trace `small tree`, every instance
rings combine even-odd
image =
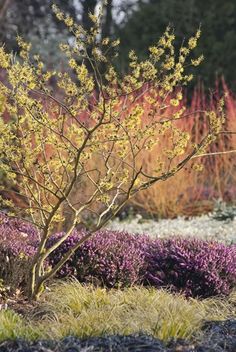
[[[130,73],[120,77],[113,64],[113,60],[118,54],[118,40],[112,41],[108,38],[99,41],[101,10],[98,16],[89,15],[93,25],[89,30],[85,30],[54,6],[53,9],[58,19],[64,21],[74,36],[73,45],[62,44],[61,49],[67,57],[70,68],[74,70],[76,78],[66,72],[47,72],[38,56],[30,57],[30,45],[18,38],[21,59],[0,49],[0,65],[6,72],[8,78],[7,83],[1,83],[1,97],[10,120],[6,123],[2,117],[0,121],[0,172],[5,174],[8,180],[17,185],[17,191],[25,200],[25,207],[18,208],[8,199],[1,199],[2,204],[12,209],[10,216],[24,217],[39,228],[40,236],[37,251],[31,262],[28,294],[33,300],[38,297],[46,281],[53,276],[77,249],[80,245],[106,224],[136,192],[146,189],[156,182],[167,180],[181,170],[192,157],[202,152],[216,137],[224,120],[221,101],[218,117],[215,112],[205,112],[209,119],[209,128],[198,145],[192,145],[188,134],[177,126],[177,121],[185,116],[182,101],[181,87],[191,80],[192,76],[185,74],[186,61],[191,51],[196,45],[200,34],[199,30],[176,55],[173,43],[175,37],[169,27],[156,45],[149,48],[149,58],[143,62],[138,59],[132,50],[129,56]],[[87,228],[86,235],[73,247],[64,256],[54,267],[45,269],[45,263],[49,255],[69,237],[78,224]],[[145,152],[147,156],[149,152],[167,133],[170,137],[170,146],[163,151],[162,155],[157,155],[155,170],[147,174],[140,163],[139,155]],[[56,224],[67,221],[66,207],[72,215],[69,225],[61,238],[50,247],[46,246]],[[145,98],[151,107],[148,119],[143,119]],[[170,104],[176,108],[172,116],[165,116],[165,111]],[[72,195],[76,191],[80,199],[74,204]],[[57,86],[52,89],[49,84],[52,76]],[[197,65],[202,59],[201,57],[190,64]],[[86,63],[92,68],[93,74],[89,73]],[[89,216],[93,216],[93,222],[89,221]],[[94,96],[95,86],[97,91]]]

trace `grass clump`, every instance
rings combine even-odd
[[[71,335],[82,337],[99,336],[106,334],[121,334],[126,335],[140,332],[144,332],[162,340],[166,341],[172,338],[180,338],[189,339],[199,334],[202,324],[207,320],[223,320],[236,315],[236,310],[232,308],[236,301],[236,294],[232,293],[228,300],[217,298],[205,300],[187,299],[183,296],[175,294],[174,295],[164,290],[157,290],[152,288],[136,287],[127,288],[123,290],[107,290],[104,288],[97,288],[95,289],[91,286],[82,286],[78,281],[70,281],[54,286],[50,292],[44,295],[45,303],[51,313],[51,317],[47,315],[38,324],[42,327],[50,325],[50,335],[59,338]]]
[[[35,325],[34,322],[27,321],[24,319],[18,314],[11,310],[4,310],[0,311],[0,342],[6,340],[14,340],[18,338],[22,338],[28,340],[34,340],[39,338],[43,336],[43,331],[40,331],[40,327]]]

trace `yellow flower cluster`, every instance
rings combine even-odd
[[[201,33],[201,30],[200,29],[196,32],[195,36],[191,37],[188,42],[188,47],[191,51],[193,49],[197,46],[197,42],[200,37]]]
[[[170,102],[171,105],[176,107],[177,106],[179,105],[179,100],[177,99],[171,99]]]
[[[194,60],[193,58],[191,61],[192,65],[195,66],[199,66],[204,59],[204,56],[202,55],[200,56],[196,59]]]
[[[197,163],[193,164],[193,168],[192,166],[193,170],[194,170],[198,172],[199,172],[203,171],[204,167],[202,164],[198,164]]]
[[[54,4],[52,7],[52,9],[56,16],[59,21],[63,21],[67,27],[68,27],[70,31],[73,31],[74,27],[74,21],[70,16],[66,15]]]
[[[20,49],[20,56],[25,60],[27,60],[29,55],[29,52],[31,48],[31,43],[26,43],[23,39],[22,37],[18,36],[17,37],[17,42]]]
[[[72,97],[77,95],[78,93],[78,88],[75,82],[72,81],[71,77],[66,73],[62,74],[59,74],[60,78],[58,82],[58,87],[63,89],[66,94],[67,95]]]
[[[5,52],[3,47],[0,47],[0,67],[4,69],[7,69],[9,67],[10,63],[11,56]]]

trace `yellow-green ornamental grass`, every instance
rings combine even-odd
[[[214,298],[200,301],[195,299],[186,299],[180,295],[174,295],[162,290],[148,289],[140,287],[134,287],[123,290],[107,290],[90,286],[83,286],[75,281],[59,283],[52,287],[50,292],[43,295],[36,310],[27,318],[22,318],[10,311],[0,311],[0,339],[23,337],[27,339],[46,338],[59,338],[71,335],[80,337],[99,336],[106,334],[129,334],[143,332],[152,335],[165,341],[171,338],[201,339],[200,329],[205,320],[221,320],[236,316],[236,295],[234,291],[227,299]],[[50,333],[47,329],[50,325]]]
[[[188,65],[196,65],[201,62],[202,57],[192,62],[189,56],[195,47],[200,36],[200,30],[177,51],[174,46],[175,37],[172,30],[168,28],[158,42],[151,47],[146,60],[140,60],[132,50],[129,56],[130,71],[121,77],[113,63],[118,53],[119,41],[105,38],[100,42],[100,26],[102,9],[97,16],[91,14],[92,27],[87,31],[63,13],[54,5],[53,10],[58,19],[63,21],[74,38],[72,45],[62,43],[60,47],[67,57],[71,71],[48,71],[38,55],[31,57],[29,44],[19,37],[20,58],[5,52],[4,47],[0,48],[0,67],[5,71],[6,81],[0,83],[0,100],[11,119],[6,123],[0,115],[0,171],[10,183],[17,185],[17,192],[25,201],[23,208],[17,207],[8,199],[0,198],[0,205],[12,210],[7,215],[25,217],[40,229],[41,235],[37,252],[32,260],[27,291],[28,298],[37,299],[44,288],[45,282],[55,274],[83,241],[105,225],[121,208],[135,194],[159,181],[164,181],[172,177],[186,165],[191,158],[203,152],[210,143],[215,140],[221,129],[224,119],[221,100],[217,111],[206,112],[209,122],[209,128],[196,146],[191,143],[191,136],[176,124],[176,120],[183,118],[185,109],[181,105],[182,95],[181,90],[193,77],[184,71]],[[77,225],[85,227],[90,231],[81,241],[68,251],[55,267],[46,269],[47,258],[60,244],[68,238]],[[162,139],[167,133],[169,144],[157,157],[152,170],[145,170],[138,160],[141,153],[147,157],[155,146],[162,143]],[[50,248],[46,248],[46,244],[58,224],[67,230],[62,238]],[[144,121],[145,99],[140,99],[146,93],[151,103],[149,113],[149,118]],[[165,116],[165,111],[171,105],[177,109],[172,116]],[[55,83],[53,89],[49,82],[53,76]],[[80,194],[79,199],[74,201],[74,194]],[[0,185],[6,192],[5,185]],[[94,220],[91,225],[91,215]]]

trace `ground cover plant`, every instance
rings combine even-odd
[[[62,44],[61,49],[67,57],[69,66],[74,71],[75,79],[66,72],[46,71],[39,56],[30,57],[30,44],[25,43],[22,38],[18,37],[21,60],[5,52],[4,48],[0,48],[0,61],[7,78],[7,83],[1,82],[1,98],[4,102],[4,107],[10,118],[6,124],[3,113],[0,122],[0,170],[15,187],[26,204],[23,208],[2,197],[2,206],[7,207],[10,216],[24,217],[38,227],[40,236],[36,252],[29,264],[29,283],[26,291],[29,298],[37,299],[44,287],[45,282],[54,275],[81,245],[112,218],[132,196],[159,181],[165,181],[184,168],[190,159],[204,152],[210,143],[215,140],[222,128],[224,122],[223,101],[219,102],[217,110],[203,111],[208,121],[207,129],[197,144],[192,142],[189,134],[175,123],[184,116],[185,110],[179,102],[184,98],[180,88],[185,85],[192,79],[192,75],[186,74],[185,69],[188,64],[196,66],[202,61],[202,57],[195,59],[188,59],[200,36],[200,29],[176,52],[173,43],[175,38],[172,29],[168,28],[158,42],[149,48],[149,55],[146,61],[139,60],[134,52],[129,52],[130,72],[121,78],[112,64],[112,59],[118,55],[117,48],[119,41],[106,38],[99,43],[99,36],[102,8],[97,17],[90,13],[91,27],[87,31],[54,6],[53,9],[58,19],[64,22],[74,37],[73,45]],[[77,225],[87,229],[86,235],[70,248],[55,266],[47,267],[47,260],[51,253],[70,236]],[[140,153],[148,153],[168,135],[168,147],[157,157],[155,167],[147,173],[137,159]],[[46,246],[58,223],[65,224],[66,230],[62,237],[51,246]],[[148,119],[143,120],[144,106],[141,98],[145,91],[149,92],[148,102],[150,106]],[[163,113],[170,105],[176,108],[172,115],[163,119]],[[48,83],[52,76],[57,87],[57,95]],[[75,191],[79,193],[79,198],[75,204],[71,197]],[[97,163],[95,167],[91,160],[95,154]],[[83,184],[87,184],[85,193]]]
[[[137,236],[124,232],[100,231],[79,247],[76,252],[58,274],[60,278],[73,275],[81,282],[92,282],[109,288],[114,287],[125,287],[135,284],[144,284],[153,286],[157,288],[166,288],[176,292],[180,292],[189,297],[209,297],[219,295],[228,295],[236,283],[236,245],[227,246],[221,243],[194,239],[176,238],[152,240],[147,236]],[[52,266],[56,265],[73,244],[82,236],[78,233],[74,233],[72,237],[55,251],[49,260]]]

